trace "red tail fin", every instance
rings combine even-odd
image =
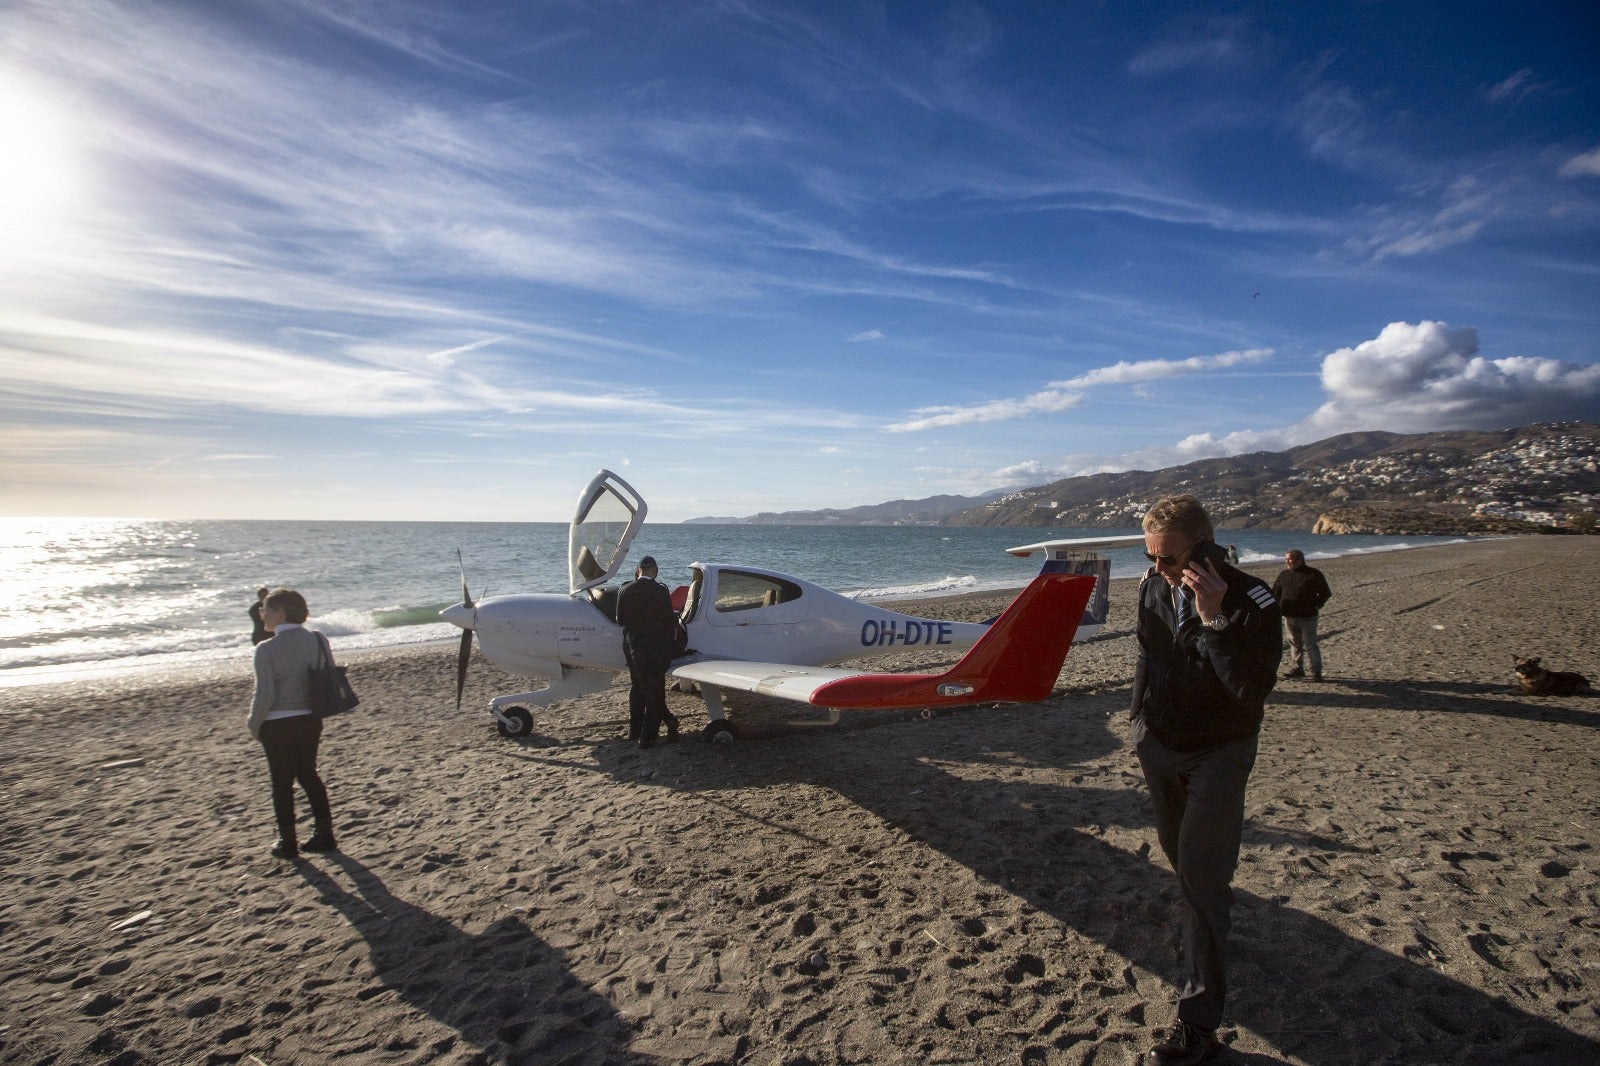
[[[858,709],[949,706],[983,702],[1033,702],[1046,698],[1051,692],[1096,582],[1094,577],[1055,573],[1036,576],[961,660],[944,674],[864,674],[824,684],[811,695],[810,702],[816,706]]]

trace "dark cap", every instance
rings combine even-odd
[[[640,560],[639,565],[640,569],[658,569],[657,562],[653,556],[647,555]]]

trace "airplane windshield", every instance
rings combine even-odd
[[[569,586],[573,592],[602,583],[616,571],[643,515],[643,501],[625,491],[629,487],[619,479],[605,478],[592,487],[588,505],[575,516],[569,535]]]

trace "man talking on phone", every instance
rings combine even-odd
[[[1198,498],[1181,494],[1158,501],[1142,519],[1147,556],[1153,564],[1141,583],[1137,623],[1138,651],[1131,709],[1132,737],[1150,793],[1159,844],[1178,877],[1183,901],[1183,956],[1186,972],[1175,1024],[1144,1059],[1150,1066],[1187,1066],[1208,1061],[1223,1048],[1215,1033],[1222,1020],[1226,993],[1226,954],[1232,898],[1231,884],[1241,845],[1246,784],[1255,760],[1265,700],[1274,685],[1282,648],[1280,608],[1266,583],[1228,564],[1215,542],[1211,520]]]

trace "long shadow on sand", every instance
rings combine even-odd
[[[410,1005],[455,1030],[467,1045],[486,1050],[484,1061],[649,1064],[655,1060],[628,1052],[633,1034],[608,1001],[585,988],[571,973],[564,955],[541,940],[519,918],[502,919],[478,934],[469,934],[451,922],[393,895],[377,875],[347,855],[330,855],[349,882],[304,862],[298,865],[302,876],[325,900],[340,911],[367,942],[376,978]]]
[[[1411,713],[1420,710],[1490,716],[1549,724],[1575,725],[1587,728],[1600,728],[1600,698],[1589,696],[1565,697],[1526,697],[1505,687],[1478,683],[1402,679],[1335,679],[1329,683],[1281,683],[1270,696],[1273,707],[1309,706],[1371,710],[1389,707]]]
[[[1288,905],[1287,901],[1236,889],[1230,1015],[1306,1063],[1457,1061],[1540,1064],[1600,1062],[1600,1046],[1446,975],[1423,961],[1413,961],[1352,938],[1338,927]],[[902,803],[878,790],[861,789],[858,777],[842,773],[824,783],[993,882],[1006,885],[1034,905],[1145,969],[1176,981],[1179,965],[1173,951],[1170,907],[1155,901],[1176,899],[1174,876],[1155,853],[1146,858],[1106,844],[1075,819],[1087,809],[1103,824],[1115,818],[1125,825],[1149,824],[1143,792],[1009,785],[998,802],[991,781],[976,798],[970,783],[951,774],[921,786],[944,799],[948,810]],[[988,823],[988,835],[973,835],[964,823],[981,817]]]
[[[982,750],[984,731],[940,730],[946,744],[931,752],[924,743],[871,745],[871,750],[830,748],[828,759],[806,759],[804,781],[828,787],[1144,969],[1175,980],[1180,966],[1173,947],[1176,888],[1170,868],[1148,847],[1133,855],[1095,835],[1105,825],[1150,829],[1147,798],[1141,788],[1106,788],[1074,783],[1074,768],[1122,745],[1106,726],[1103,713],[1066,716],[1048,749],[1029,752],[1036,765],[1056,768],[1066,785],[965,780],[936,764],[979,764],[996,758]],[[1230,1023],[1247,1026],[1302,1062],[1325,1066],[1350,1063],[1485,1062],[1554,1066],[1600,1062],[1600,1045],[1439,971],[1440,957],[1425,939],[1401,956],[1354,938],[1336,926],[1291,906],[1286,899],[1236,890]],[[717,785],[700,777],[692,792],[796,780],[796,765],[759,757]],[[1267,827],[1246,825],[1247,845],[1275,832]],[[1231,1060],[1265,1064],[1276,1059],[1235,1053]],[[1160,1017],[1167,989],[1152,1004],[1152,1019]],[[1083,1038],[1072,1033],[1063,1048]]]

